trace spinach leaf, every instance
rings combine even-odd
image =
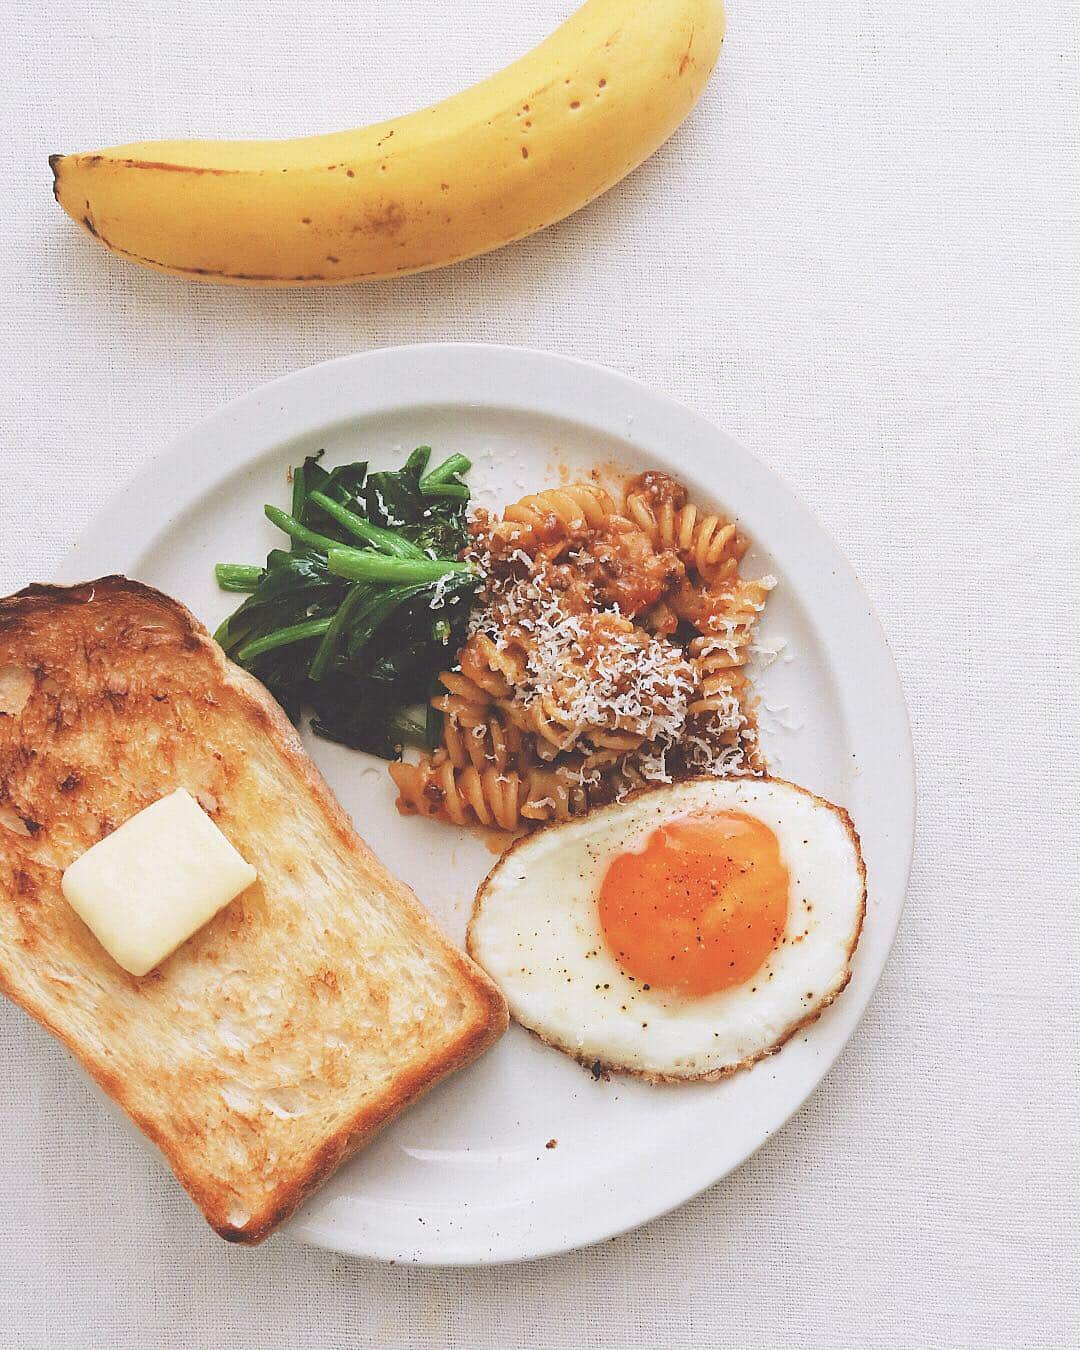
[[[439,717],[428,707],[438,672],[447,667],[463,639],[478,575],[456,560],[467,542],[468,489],[462,479],[470,462],[455,454],[429,473],[430,447],[420,447],[395,471],[370,473],[364,460],[325,469],[320,451],[294,470],[290,513],[269,505],[265,514],[289,536],[289,550],[272,549],[263,568],[221,563],[216,572],[223,589],[250,592],[215,635],[227,653],[261,679],[295,721],[309,708],[316,733],[389,759],[410,739],[433,745],[439,733]],[[334,550],[333,572],[327,557]]]

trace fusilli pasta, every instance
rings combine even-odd
[[[773,579],[745,580],[737,571],[748,546],[734,524],[689,502],[682,486],[660,474],[644,474],[629,486],[619,506],[608,492],[593,483],[577,483],[529,495],[506,509],[499,521],[480,513],[472,527],[472,556],[485,572],[484,585],[455,669],[444,673],[433,705],[442,715],[441,743],[418,762],[391,765],[402,812],[514,831],[548,820],[564,820],[648,783],[704,772],[762,772],[747,669],[755,629]]]
[[[678,506],[670,495],[652,496],[646,490],[628,494],[624,508],[627,517],[648,536],[655,546],[674,550],[686,564],[694,569],[703,581],[712,584],[736,576],[739,562],[747,547],[734,525],[715,514],[700,512],[692,502]]]
[[[546,526],[553,520],[567,533],[600,528],[614,510],[615,503],[610,494],[596,485],[585,483],[576,483],[528,495],[505,509],[502,519],[504,532],[520,543],[524,536]]]
[[[514,770],[501,771],[492,765],[481,770],[470,764],[456,768],[449,758],[425,757],[416,765],[399,761],[390,765],[390,771],[398,790],[398,808],[404,814],[420,814],[458,825],[477,824],[509,831],[517,830],[525,823],[568,819],[585,811],[589,804],[584,785],[569,770],[533,767],[521,772]]]

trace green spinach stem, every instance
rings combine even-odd
[[[255,590],[266,574],[263,567],[237,564],[216,564],[215,569],[215,577],[220,588],[226,591],[249,593]]]
[[[267,652],[282,647],[323,635],[330,627],[333,621],[332,616],[299,623],[273,631],[241,647],[236,656],[237,661],[242,665]]]
[[[266,505],[263,512],[269,520],[293,539],[309,548],[323,552],[342,547],[341,542],[309,529],[287,513],[272,505]]]
[[[328,568],[331,573],[346,580],[403,584],[433,582],[454,574],[470,572],[469,563],[447,560],[409,559],[392,558],[375,552],[350,549],[336,545],[328,550]]]
[[[422,559],[426,556],[417,545],[390,530],[372,524],[320,491],[311,491],[308,498],[346,530],[385,553],[400,558]]]

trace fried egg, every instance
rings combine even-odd
[[[651,789],[521,839],[503,856],[479,890],[469,929],[468,951],[502,987],[515,1018],[547,1042],[595,1070],[631,1072],[656,1081],[719,1078],[779,1049],[796,1030],[816,1017],[847,985],[865,910],[865,871],[855,830],[846,812],[796,786],[776,779],[699,779]]]

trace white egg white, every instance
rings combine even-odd
[[[634,1073],[656,1081],[719,1078],[774,1051],[833,1000],[846,986],[865,911],[865,872],[855,831],[845,812],[801,788],[777,779],[709,779],[647,789],[615,804],[523,838],[504,855],[479,890],[469,930],[468,951],[502,987],[514,1018],[550,1044],[591,1066]],[[752,978],[728,990],[698,998],[645,988],[620,967],[606,945],[597,911],[603,877],[615,856],[644,846],[649,835],[667,822],[731,809],[756,817],[775,833],[790,879],[788,922],[781,942]]]

